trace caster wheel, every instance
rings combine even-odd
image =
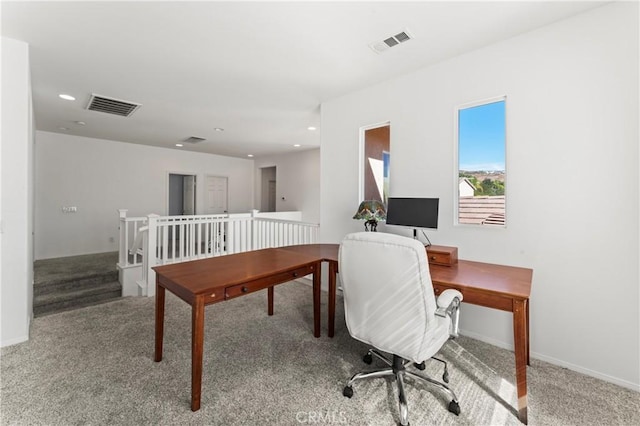
[[[346,398],[351,398],[353,395],[353,390],[351,386],[345,386],[345,387],[343,390],[343,396],[348,397]]]
[[[420,363],[414,363],[414,366],[418,369],[422,371],[423,370],[425,370],[426,366],[424,361]]]
[[[367,353],[367,354],[363,356],[363,362],[367,364],[371,364],[372,362],[372,355],[369,353]]]
[[[449,411],[457,416],[458,415],[459,415],[461,411],[458,403],[452,400],[449,404],[448,408],[448,412]]]
[[[445,383],[449,383],[449,375],[447,371],[445,371],[442,377],[442,378]]]

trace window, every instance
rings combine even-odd
[[[360,198],[359,202],[363,200],[377,200],[386,204],[389,191],[390,137],[390,124],[375,127],[363,128],[361,132],[361,185]]]
[[[463,106],[457,109],[457,172],[456,180],[458,190],[457,205],[457,223],[484,226],[506,226],[506,201],[505,192],[506,170],[506,160],[505,97]]]

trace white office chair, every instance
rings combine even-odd
[[[371,364],[374,355],[391,367],[377,371],[354,374],[344,389],[343,396],[353,397],[353,383],[361,379],[393,376],[397,382],[401,425],[408,425],[408,411],[404,387],[404,378],[409,377],[434,385],[446,393],[451,400],[447,409],[458,416],[460,409],[457,397],[447,385],[407,370],[407,366],[412,362],[419,369],[424,369],[424,361],[433,357],[450,338],[457,336],[458,308],[463,295],[455,290],[446,290],[436,300],[433,289],[424,245],[417,240],[392,234],[372,232],[362,232],[346,235],[340,246],[339,261],[345,309],[346,324],[352,337],[374,347],[363,357],[364,363]],[[390,361],[380,351],[394,355]],[[448,382],[446,362],[443,381]]]

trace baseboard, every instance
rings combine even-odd
[[[561,367],[592,377],[635,391],[640,393],[640,383],[635,383],[609,375],[574,364],[536,352],[531,352],[531,358],[546,362]],[[514,347],[513,345],[505,342],[489,338],[483,335],[477,333],[466,331],[461,329],[460,334],[492,345],[506,350],[513,351]]]
[[[487,336],[483,335],[473,332],[462,329],[460,329],[458,334],[468,337],[481,341],[506,350],[513,351],[514,349],[513,344],[508,343],[494,339],[488,338]]]
[[[22,343],[29,340],[29,335],[24,335],[26,336],[19,336],[12,339],[6,340],[2,340],[4,341],[0,342],[0,347],[6,347],[21,343]]]
[[[538,353],[531,352],[531,357],[545,362],[572,370],[613,384],[638,392],[640,392],[640,383],[635,383],[622,379],[595,371],[581,366],[570,363],[551,357]]]

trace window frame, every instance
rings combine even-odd
[[[366,131],[382,127],[389,126],[389,148],[388,153],[390,158],[391,150],[391,121],[383,121],[374,124],[362,126],[359,129],[359,141],[358,164],[358,198],[357,203],[364,201],[365,191],[365,139]],[[389,171],[391,170],[390,163],[390,159],[389,160]],[[389,183],[390,181],[390,175],[389,177]]]
[[[507,185],[508,177],[508,121],[508,111],[507,113],[508,98],[505,94],[465,103],[455,106],[453,111],[454,119],[454,134],[453,161],[454,165],[453,170],[453,226],[472,229],[492,229],[503,230],[507,228],[509,214],[508,213],[508,190],[509,186]],[[460,198],[459,187],[460,160],[459,151],[459,111],[466,109],[476,107],[488,104],[500,102],[504,100],[504,150],[505,154],[504,177],[505,188],[504,192],[505,208],[505,221],[504,225],[488,225],[460,223],[459,218],[459,202]]]

